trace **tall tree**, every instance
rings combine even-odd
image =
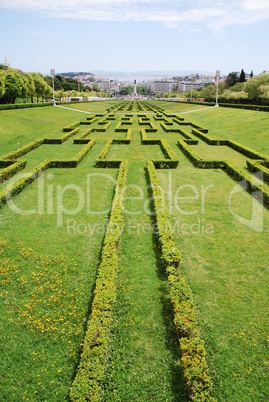
[[[253,69],[250,74],[251,79],[252,78],[254,74],[253,73]]]
[[[241,83],[245,82],[246,80],[246,75],[243,69],[242,69],[240,74],[239,81]]]
[[[263,95],[265,87],[269,84],[269,74],[262,74],[258,76],[256,76],[247,81],[244,87],[244,91],[248,94],[248,98],[251,99],[255,99],[259,98]]]
[[[237,72],[233,72],[229,73],[226,79],[226,84],[228,87],[232,87],[234,85],[239,82],[239,76]]]
[[[32,75],[31,75],[33,79],[35,88],[35,94],[37,97],[37,102],[39,97],[43,98],[45,95],[47,88],[47,84],[44,79],[42,75],[38,73],[32,73]]]
[[[27,73],[25,76],[25,77],[27,81],[27,85],[26,83],[27,89],[27,94],[31,99],[32,104],[33,102],[33,98],[35,95],[35,85],[34,80],[31,73]]]
[[[3,97],[5,103],[15,103],[17,97],[25,96],[26,92],[26,84],[25,80],[20,72],[16,70],[10,69],[6,75],[5,80],[5,93]]]
[[[5,92],[5,80],[6,74],[4,70],[0,70],[0,97],[1,99],[4,94]]]

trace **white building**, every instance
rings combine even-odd
[[[161,92],[162,93],[167,92],[171,92],[173,88],[174,85],[176,85],[176,82],[172,80],[160,80],[156,81],[151,81],[147,83],[147,86],[150,91],[150,92],[155,93]]]

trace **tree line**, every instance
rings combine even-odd
[[[252,70],[248,80],[244,71],[242,68],[241,73],[233,72],[229,73],[224,83],[219,83],[218,88],[218,96],[220,102],[245,103],[263,104],[265,105],[269,104],[269,73],[263,73],[254,77]],[[214,82],[205,84],[201,90],[194,90],[183,93],[178,92],[179,85],[175,85],[172,92],[163,94],[166,97],[172,97],[195,98],[203,98],[207,101],[214,101],[216,98],[216,86]]]
[[[52,76],[47,76],[43,77],[41,73],[25,73],[18,69],[14,69],[0,63],[0,103],[6,104],[10,103],[14,104],[18,99],[28,99],[32,102],[42,100],[51,100],[53,97],[53,91]],[[81,96],[89,96],[89,92],[94,96],[105,96],[105,94],[101,92],[96,84],[92,83],[92,88],[86,87],[75,79],[66,77],[57,74],[54,78],[55,99],[59,99],[62,97],[78,96],[79,92]]]

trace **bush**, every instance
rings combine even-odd
[[[37,140],[32,142],[18,149],[7,154],[3,157],[3,159],[10,160],[16,159],[28,153],[42,145],[44,143],[44,139],[39,139]]]
[[[54,138],[48,138],[44,139],[44,144],[61,144],[68,140],[70,138],[75,135],[79,132],[79,128],[75,128],[75,129],[69,131],[68,129],[67,134],[63,135],[62,137],[53,139]]]
[[[85,144],[89,142],[90,140],[91,139],[86,139],[86,137],[87,137],[91,134],[92,130],[92,128],[91,128],[87,130],[75,139],[74,139],[73,143],[76,144],[82,144],[86,143]]]
[[[152,161],[147,163],[147,168],[151,190],[151,194],[153,201],[158,231],[158,240],[161,251],[161,261],[166,273],[168,277],[168,290],[174,313],[174,322],[178,333],[182,356],[183,377],[188,390],[189,398],[194,401],[213,401],[210,395],[212,387],[207,365],[204,344],[200,338],[194,311],[194,304],[191,290],[179,271],[180,253],[175,244],[173,234],[171,231],[170,219],[163,192],[161,188],[155,167]]]
[[[53,104],[53,102],[44,102],[42,103],[31,103],[23,104],[25,103],[17,104],[0,104],[0,111],[3,110],[21,109],[28,108],[34,108],[41,107],[52,106]]]
[[[94,145],[96,141],[95,139],[91,139],[72,159],[66,160],[50,160],[49,163],[49,167],[52,168],[76,168],[78,165],[83,159]]]
[[[48,161],[44,161],[35,168],[27,173],[21,178],[16,181],[12,184],[9,185],[4,189],[0,192],[0,206],[2,206],[6,203],[16,195],[20,193],[21,191],[35,180],[49,167],[49,163]]]
[[[111,122],[107,122],[102,128],[92,128],[92,132],[104,132],[108,129],[111,124]]]
[[[226,162],[218,160],[204,160],[199,156],[201,155],[197,154],[195,150],[189,146],[189,143],[193,143],[194,142],[190,141],[189,140],[187,144],[187,140],[178,140],[177,144],[182,151],[191,161],[194,165],[195,166],[199,168],[211,169],[215,168],[216,169],[225,168],[226,166]]]
[[[70,125],[63,128],[63,131],[66,132],[72,131],[73,129],[77,127],[81,124],[80,121],[77,121],[77,122],[70,124]]]
[[[0,173],[0,183],[2,183],[7,180],[9,179],[20,171],[24,169],[27,163],[27,161],[21,161],[13,162],[12,160],[11,164],[3,169]],[[2,161],[5,162],[11,162],[9,161]],[[1,165],[1,160],[0,163]]]
[[[106,352],[109,344],[110,328],[111,317],[116,294],[115,282],[118,260],[118,248],[120,239],[123,214],[121,206],[121,201],[126,181],[128,165],[128,161],[123,161],[120,166],[109,220],[107,227],[102,249],[100,267],[99,265],[91,312],[91,316],[88,322],[82,349],[81,358],[76,376],[70,390],[70,399],[72,402],[85,401],[100,401],[101,386],[104,376],[104,372]]]
[[[247,159],[247,166],[249,171],[254,173],[261,172],[262,174],[263,180],[268,183],[269,183],[269,170],[268,168],[264,166],[262,161],[248,161]]]

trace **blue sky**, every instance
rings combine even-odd
[[[253,70],[256,75],[265,70],[269,70],[268,40],[269,36],[269,0],[263,0],[103,0],[0,0],[0,18],[1,34],[0,63],[4,62],[6,55],[11,65],[26,72],[36,71],[49,75],[50,68],[55,68],[56,72],[107,70],[127,71],[180,70],[205,71],[214,72],[219,68],[223,74],[244,69],[246,73]]]

